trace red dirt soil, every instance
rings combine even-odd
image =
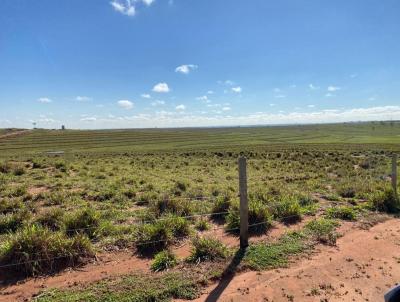
[[[149,270],[149,261],[146,259],[140,259],[127,252],[120,252],[112,254],[101,254],[97,256],[98,261],[84,266],[84,267],[67,270],[53,276],[47,277],[31,278],[10,286],[4,286],[0,284],[0,302],[19,301],[26,301],[40,292],[47,288],[64,288],[78,285],[82,285],[101,280],[105,278],[124,274],[128,274],[135,271]]]
[[[349,224],[342,229],[347,229],[344,236],[338,239],[336,247],[319,246],[313,255],[306,257],[287,268],[261,272],[248,272],[234,276],[232,280],[223,280],[205,290],[203,295],[196,302],[204,301],[208,302],[215,301],[225,302],[248,301],[272,301],[276,302],[299,301],[369,301],[374,302],[383,301],[383,294],[400,281],[400,220],[391,219],[368,230],[362,230],[353,228],[349,229]]]
[[[203,295],[195,301],[291,301],[291,295],[297,301],[381,301],[384,292],[400,280],[400,248],[400,220],[391,219],[368,230],[355,229],[353,223],[344,223],[340,229],[345,235],[338,240],[336,247],[319,246],[315,253],[309,257],[305,257],[293,264],[289,268],[263,272],[248,272],[236,275],[219,296],[214,290],[217,284],[206,289]],[[27,279],[16,284],[7,286],[0,283],[0,302],[7,301],[27,301],[40,292],[47,288],[65,288],[75,286],[81,286],[103,279],[128,274],[135,271],[149,271],[150,260],[146,259],[139,259],[129,251],[97,255],[99,260],[81,267],[64,271],[52,276]],[[251,238],[253,242],[268,238],[274,240],[287,230],[301,228],[306,220],[292,226],[286,226],[279,224],[265,236]],[[230,246],[238,246],[238,237],[224,235],[223,229],[218,231],[213,238],[219,238]],[[181,258],[188,256],[190,251],[190,246],[189,242],[183,242],[181,246],[174,247],[174,252]],[[221,284],[228,283],[224,279]]]

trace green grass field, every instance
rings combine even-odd
[[[121,130],[78,131],[70,130],[65,131],[51,130],[35,130],[27,134],[0,140],[0,151],[2,155],[56,150],[69,151],[159,151],[184,150],[203,150],[233,148],[245,148],[251,146],[261,146],[265,148],[281,149],[296,144],[329,144],[330,148],[341,147],[348,144],[356,145],[361,144],[400,145],[400,122],[372,122],[370,123],[356,123],[315,125],[229,128],[169,129]]]
[[[106,280],[84,288],[65,291],[50,291],[41,297],[42,301],[78,301],[83,297],[97,301],[108,301],[112,299],[140,299],[150,294],[154,301],[166,301],[172,297],[193,298],[205,280],[221,277],[226,262],[234,258],[236,246],[225,247],[223,237],[215,237],[213,231],[222,229],[224,236],[236,236],[239,224],[237,158],[242,154],[248,158],[249,223],[251,235],[264,236],[272,227],[282,224],[295,225],[305,218],[313,221],[297,233],[287,234],[274,243],[261,241],[251,246],[242,259],[243,269],[268,269],[287,265],[290,255],[307,252],[317,243],[334,244],[336,236],[335,229],[341,220],[355,221],[373,214],[377,211],[393,213],[398,211],[400,205],[390,190],[391,154],[400,152],[400,123],[377,122],[327,125],[198,129],[169,129],[80,131],[34,130],[17,136],[0,139],[0,272],[5,266],[4,275],[22,278],[33,275],[46,275],[80,263],[84,264],[97,253],[105,253],[123,248],[134,252],[137,257],[147,257],[157,272],[140,274],[117,281]],[[180,259],[174,255],[177,243],[187,242],[192,248],[191,257]],[[159,280],[161,288],[154,285],[145,286],[152,279]],[[113,297],[107,289],[115,285],[119,288]],[[171,274],[163,275],[157,271],[170,267]],[[60,155],[49,155],[47,151],[66,151]],[[196,271],[188,278],[181,274],[181,270],[187,272]],[[138,287],[132,287],[132,283],[145,284]]]

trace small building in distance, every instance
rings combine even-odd
[[[61,130],[65,130],[65,125],[62,125],[61,128]]]

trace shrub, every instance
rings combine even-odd
[[[19,166],[15,166],[13,169],[13,174],[16,176],[20,176],[24,174],[25,174],[25,168],[23,166],[17,165]]]
[[[298,199],[298,203],[303,207],[314,205],[316,202],[317,204],[317,200],[316,200],[310,195],[302,195],[304,194],[300,195]]]
[[[146,224],[142,225],[138,228],[136,237],[135,244],[139,253],[144,254],[151,254],[155,252],[159,251],[163,249],[173,242],[174,237],[183,237],[188,236],[191,232],[190,224],[188,220],[170,213],[164,216],[160,217],[160,219],[151,224]]]
[[[55,168],[62,172],[66,172],[67,171],[67,167],[65,162],[59,161],[55,163]]]
[[[322,218],[320,219],[314,220],[308,223],[305,227],[305,231],[309,233],[314,239],[319,241],[320,242],[325,244],[334,245],[338,236],[335,230],[338,225],[338,223],[330,219],[326,219]]]
[[[92,199],[99,202],[103,202],[111,199],[116,196],[116,190],[112,188],[108,188],[108,187],[100,191],[95,193],[91,196]]]
[[[228,196],[218,196],[215,200],[215,201],[212,208],[212,214],[213,212],[212,218],[215,219],[219,219],[226,216],[225,212],[227,212],[229,209],[231,205],[231,203]],[[225,214],[219,214],[224,212]]]
[[[354,198],[356,195],[356,189],[350,184],[342,184],[337,188],[337,192],[341,197],[346,198]]]
[[[0,214],[5,214],[13,212],[20,209],[24,207],[24,204],[19,200],[3,198],[1,199],[0,200]]]
[[[32,169],[39,169],[43,167],[43,164],[35,160],[30,161],[32,162]]]
[[[30,214],[28,210],[24,209],[10,214],[0,215],[0,234],[2,234],[10,232],[14,232],[16,231],[24,225],[29,219],[31,215]]]
[[[44,204],[48,206],[56,205],[60,205],[66,202],[67,200],[67,194],[61,191],[62,192],[54,192],[44,193],[42,196],[45,200]]]
[[[399,200],[392,189],[387,188],[382,192],[377,192],[371,195],[370,200],[372,204],[372,206],[375,210],[383,212],[394,213],[398,212],[400,209],[400,202]]]
[[[11,165],[9,163],[5,162],[0,162],[0,173],[2,173],[6,174],[10,172],[11,170]]]
[[[140,206],[141,205],[145,205],[149,204],[152,200],[157,200],[158,196],[156,192],[143,192],[145,193],[138,195],[137,193],[136,197],[136,201],[135,203]]]
[[[171,190],[171,194],[175,195],[176,196],[182,196],[182,193],[187,191],[187,189],[189,185],[186,183],[182,181],[176,181],[175,185],[174,186]]]
[[[12,187],[8,189],[7,196],[10,197],[20,197],[24,196],[27,192],[27,188],[24,186],[15,186],[17,187]]]
[[[203,219],[200,219],[196,222],[195,227],[198,231],[203,231],[208,230],[210,229],[210,225],[207,220]]]
[[[177,181],[175,187],[177,189],[184,192],[185,191],[186,191],[188,185],[185,183],[181,181]]]
[[[166,270],[170,268],[173,268],[177,263],[177,259],[175,255],[171,252],[167,250],[165,250],[156,254],[153,261],[151,265],[151,269],[156,272]]]
[[[23,229],[15,234],[8,236],[4,243],[0,248],[0,265],[16,264],[7,268],[14,274],[30,276],[54,271],[64,267],[74,265],[80,262],[85,258],[94,256],[90,242],[85,236],[79,236],[72,238],[68,238],[62,233],[58,232],[54,232],[36,225],[32,225]]]
[[[94,209],[90,208],[86,208],[71,214],[67,217],[65,221],[66,233],[69,235],[73,235],[77,234],[82,233],[86,234],[90,238],[94,238],[98,235],[98,231],[100,224],[100,217],[98,213]]]
[[[342,206],[340,207],[333,207],[328,209],[326,213],[329,218],[335,218],[345,220],[356,220],[356,214],[353,208],[351,207]]]
[[[136,237],[134,241],[137,251],[141,254],[152,254],[156,252],[160,251],[164,249],[172,242],[173,238],[173,233],[170,228],[165,228],[160,222],[155,224],[145,224],[140,226],[137,231]]]
[[[37,223],[44,227],[46,227],[54,231],[61,230],[64,226],[64,212],[63,210],[58,208],[54,208],[47,211],[41,214],[36,220]]]
[[[161,217],[159,221],[156,223],[160,224],[160,226],[171,230],[173,236],[178,237],[188,236],[189,235],[191,231],[190,226],[188,219],[172,214],[168,214],[166,215]]]
[[[294,197],[288,196],[283,196],[276,204],[273,211],[275,216],[276,217],[280,219],[284,222],[286,223],[290,223],[295,222],[301,219],[301,208],[299,203]]]
[[[169,197],[165,197],[165,198],[158,199],[151,204],[151,210],[158,216],[162,215],[164,213],[173,213],[182,216],[187,216],[192,215],[193,211],[193,209],[192,205],[188,200],[170,199]]]
[[[248,216],[249,226],[249,232],[256,233],[264,232],[271,227],[272,223],[272,216],[268,207],[260,201],[254,200],[255,201],[250,201],[249,206]],[[227,226],[228,230],[238,231],[240,227],[240,213],[238,204],[232,205],[226,218],[227,222]]]
[[[196,236],[192,241],[193,248],[190,256],[188,260],[192,262],[205,261],[211,261],[215,260],[224,259],[229,255],[228,250],[226,246],[222,243],[219,240],[207,237],[200,237]]]

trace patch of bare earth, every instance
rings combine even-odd
[[[237,274],[220,295],[215,292],[216,284],[206,289],[201,297],[197,301],[241,301],[245,299],[249,301],[291,301],[292,297],[297,301],[379,301],[378,297],[382,297],[383,293],[400,279],[400,268],[396,267],[400,258],[400,220],[393,219],[383,222],[386,216],[377,220],[367,219],[368,224],[344,222],[338,231],[345,235],[339,239],[336,247],[318,246],[316,251],[311,255],[299,259],[289,268],[263,272],[248,272]],[[7,301],[27,301],[47,288],[59,288],[78,287],[107,278],[116,277],[138,271],[149,272],[150,260],[141,258],[128,251],[99,254],[96,261],[77,268],[66,270],[52,276],[31,278],[15,283],[0,277],[0,302]],[[263,240],[274,241],[288,230],[301,229],[310,218],[306,218],[294,225],[276,224],[274,228],[264,235],[250,238],[250,242],[255,242]],[[239,242],[237,235],[227,235],[221,227],[214,231],[204,232],[232,247],[238,247]],[[184,258],[190,255],[190,240],[185,240],[173,248],[174,253],[180,258]]]
[[[37,187],[32,187],[28,188],[28,191],[27,189],[28,194],[35,196],[43,193],[49,192],[49,189],[47,187],[43,186],[35,186]]]
[[[299,301],[382,301],[384,293],[400,281],[400,219],[390,219],[367,229],[360,229],[345,223],[340,230],[345,235],[337,240],[337,247],[318,246],[316,251],[311,255],[299,260],[288,268],[262,272],[247,272],[236,276],[227,284],[221,287],[216,284],[205,290],[203,295],[195,301],[223,301],[272,301],[276,302]],[[226,282],[223,279],[220,283]]]
[[[82,286],[89,283],[101,280],[105,278],[118,276],[128,274],[135,271],[150,271],[150,259],[139,258],[131,252],[124,252],[97,254],[97,261],[80,267],[66,270],[52,276],[33,278],[27,279],[14,284],[8,280],[4,280],[0,275],[0,302],[7,301],[26,301],[41,292],[47,288],[65,288],[75,286]],[[268,239],[273,240],[278,238],[289,229],[300,229],[310,218],[306,218],[294,225],[277,224],[267,233],[263,235],[251,237],[250,242],[255,242]],[[218,229],[205,232],[202,235],[209,235],[220,240],[225,244],[231,247],[239,247],[239,241],[238,236],[234,234],[226,234],[223,228],[219,225],[213,225]],[[184,240],[173,247],[173,251],[179,258],[183,259],[189,256],[191,251],[190,240]]]
[[[65,288],[75,286],[81,286],[110,277],[131,273],[135,271],[149,271],[149,260],[135,257],[132,253],[126,252],[120,252],[111,254],[101,254],[97,255],[97,261],[81,267],[66,270],[52,276],[34,278],[30,278],[11,285],[6,284],[11,280],[5,280],[0,277],[0,302],[19,301],[27,301],[40,292],[47,288]]]

